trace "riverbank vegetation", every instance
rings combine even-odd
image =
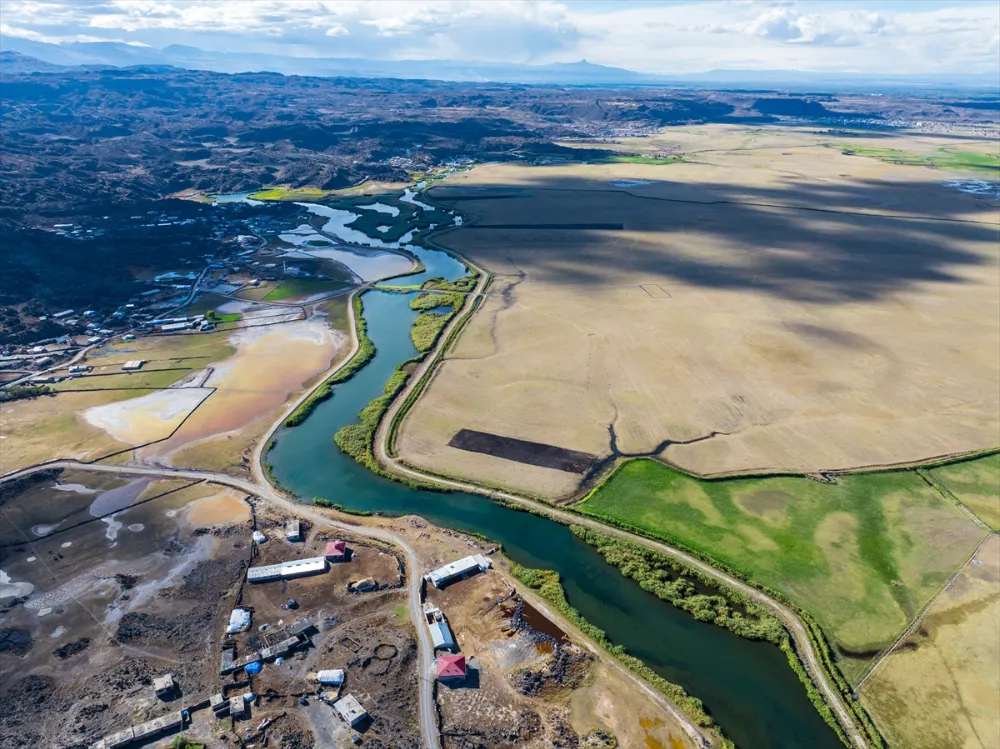
[[[706,558],[721,563],[747,579],[781,593],[816,618],[839,652],[838,666],[852,682],[862,675],[873,657],[888,645],[962,564],[986,533],[962,511],[910,470],[841,476],[829,483],[798,477],[769,477],[701,481],[650,459],[624,463],[607,481],[574,509],[583,513],[690,550]]]
[[[590,623],[567,601],[558,573],[552,570],[532,569],[515,564],[511,570],[513,577],[529,588],[535,591],[585,634],[594,640],[631,671],[648,682],[669,699],[689,718],[698,726],[721,734],[721,730],[706,711],[702,701],[688,694],[682,687],[663,678],[640,660],[629,654],[624,648],[609,641],[604,631]],[[735,749],[735,745],[723,736],[721,746],[725,749]]]
[[[43,384],[39,385],[13,385],[6,388],[0,389],[0,403],[4,403],[36,398],[42,395],[47,395],[56,392],[53,388],[48,385]]]
[[[285,427],[293,427],[302,423],[319,404],[332,396],[334,385],[347,381],[365,366],[374,356],[376,352],[374,344],[367,336],[367,326],[362,314],[363,307],[360,295],[356,295],[353,300],[359,346],[357,351],[350,361],[330,377],[288,416],[284,423]]]

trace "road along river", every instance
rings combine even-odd
[[[702,623],[646,592],[609,565],[592,548],[577,540],[566,527],[547,519],[500,506],[483,497],[464,493],[439,493],[416,490],[376,476],[337,449],[331,437],[341,426],[356,422],[359,410],[380,394],[397,365],[415,355],[408,331],[416,313],[409,309],[410,295],[377,290],[367,291],[362,298],[368,334],[378,350],[374,359],[352,379],[336,387],[332,398],[320,404],[300,426],[277,430],[275,447],[265,456],[277,481],[305,502],[321,496],[349,508],[395,514],[416,513],[441,526],[476,532],[503,544],[506,555],[522,565],[559,571],[569,601],[588,621],[606,631],[610,641],[621,645],[667,679],[682,686],[701,700],[740,749],[789,749],[807,746],[824,749],[843,746],[831,729],[822,721],[782,653],[772,645],[744,640],[717,626]],[[419,275],[400,278],[397,283],[411,285],[436,274],[453,280],[464,273],[465,267],[445,253],[411,246],[407,248],[421,259],[427,269]]]

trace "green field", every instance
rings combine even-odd
[[[309,278],[286,278],[264,296],[262,301],[280,301],[340,290],[348,288],[349,284],[329,279]]]
[[[996,531],[1000,531],[1000,453],[970,461],[946,465],[928,470],[927,473],[931,479],[946,491],[951,493],[977,517]]]
[[[657,165],[664,165],[678,163],[683,161],[683,157],[679,155],[660,158],[637,155],[610,155],[596,160],[603,163],[627,163]]]
[[[845,154],[872,157],[888,163],[986,172],[1000,177],[1000,157],[993,154],[983,154],[972,152],[957,151],[941,148],[929,155],[914,154],[895,149],[861,148],[839,145]]]
[[[758,583],[779,592],[814,616],[841,655],[840,666],[848,679],[856,679],[876,652],[890,643],[966,559],[986,533],[954,503],[910,471],[839,476],[834,484],[797,477],[698,480],[653,460],[635,460],[627,463],[577,507],[580,511],[671,541],[718,561]]]
[[[285,200],[289,201],[304,200],[318,200],[323,198],[330,194],[330,191],[314,188],[291,188],[277,186],[279,187],[270,187],[254,193],[247,197],[257,200],[274,201]]]

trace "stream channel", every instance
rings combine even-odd
[[[501,544],[507,556],[523,566],[557,570],[569,601],[589,622],[605,631],[609,639],[640,659],[669,681],[677,683],[699,698],[739,749],[835,749],[844,746],[817,713],[781,651],[771,644],[746,640],[714,625],[703,623],[641,589],[560,524],[542,517],[502,507],[479,495],[420,491],[374,475],[338,449],[331,438],[344,424],[356,423],[359,410],[380,394],[398,364],[416,355],[408,332],[417,314],[409,308],[410,294],[373,289],[362,296],[368,335],[378,350],[373,360],[350,380],[335,387],[333,397],[321,403],[301,425],[277,430],[275,445],[266,457],[281,484],[305,502],[321,496],[351,509],[381,512],[388,515],[418,514],[438,526],[475,532]],[[465,267],[446,253],[410,245],[405,248],[420,258],[427,270],[399,279],[398,283],[417,284],[435,275],[454,280],[465,273]]]

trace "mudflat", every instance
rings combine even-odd
[[[595,455],[652,454],[699,475],[781,471],[805,472],[917,461],[994,446],[1000,422],[1000,329],[1000,266],[996,196],[961,191],[956,185],[983,175],[942,168],[895,163],[866,154],[866,145],[935,155],[954,144],[932,136],[897,134],[851,140],[852,153],[831,136],[777,128],[762,132],[727,125],[665,130],[642,147],[676,146],[684,160],[660,164],[485,165],[452,177],[428,193],[445,207],[461,209],[478,229],[450,229],[436,240],[496,274],[487,297],[403,424],[398,441],[399,455],[419,468],[556,499],[577,492],[582,476],[448,445],[463,428]],[[620,224],[624,230],[556,228],[554,224]],[[961,146],[970,151],[990,145],[971,140]]]

